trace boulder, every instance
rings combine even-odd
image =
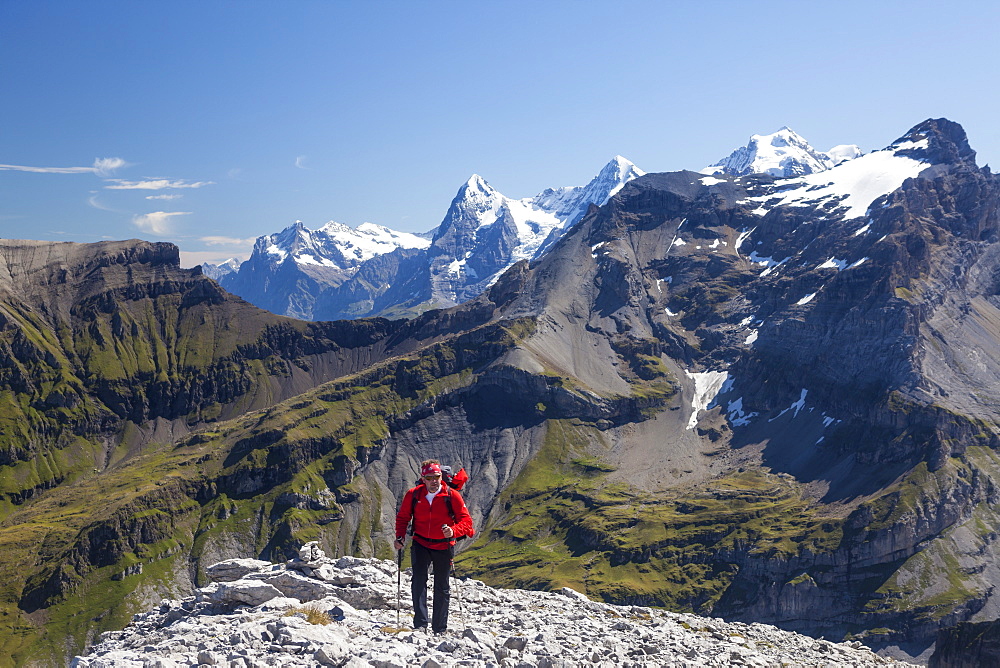
[[[299,551],[298,555],[300,560],[307,562],[317,562],[326,557],[325,552],[319,547],[319,543],[316,541],[312,541],[305,544]]]
[[[226,583],[219,583],[215,591],[209,594],[209,601],[226,605],[238,605],[257,606],[274,598],[282,596],[282,591],[270,584],[259,580],[241,580],[236,582]]]
[[[291,571],[282,571],[271,577],[267,578],[266,582],[279,590],[284,595],[291,598],[295,598],[302,602],[314,601],[334,595],[339,595],[340,589],[332,585],[305,576],[297,572]]]
[[[274,566],[271,562],[254,559],[242,558],[235,558],[213,564],[206,569],[206,575],[214,582],[232,582],[240,579],[249,574],[259,571],[270,571]]]

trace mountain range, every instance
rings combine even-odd
[[[332,221],[314,232],[298,222],[275,234],[259,237],[247,262],[205,266],[202,270],[229,290],[256,305],[276,313],[309,320],[325,320],[377,316],[398,317],[462,303],[481,293],[517,260],[536,258],[585,214],[590,205],[602,205],[627,182],[645,173],[623,157],[617,155],[585,186],[547,189],[532,198],[512,199],[501,194],[478,175],[473,175],[458,191],[440,225],[423,235],[408,234],[365,223],[354,229]]]
[[[944,118],[922,122],[883,148],[815,172],[792,175],[678,172],[638,175],[531,256],[477,267],[514,263],[473,293],[470,274],[421,274],[441,291],[469,288],[467,301],[405,319],[367,318],[314,323],[259,310],[195,269],[180,269],[175,246],[137,241],[88,244],[0,240],[0,607],[0,652],[13,665],[56,665],[163,598],[181,598],[207,582],[206,566],[236,556],[283,561],[314,540],[331,556],[392,557],[392,517],[421,460],[435,456],[472,474],[465,496],[480,534],[455,557],[459,568],[493,586],[578,591],[607,603],[655,606],[860,643],[884,653],[924,661],[947,628],[1000,618],[996,541],[1000,531],[1000,179],[978,164],[961,126]],[[427,248],[473,248],[496,229],[516,229],[517,215],[472,179]],[[428,251],[402,247],[360,262],[404,262]],[[498,215],[470,237],[459,223],[491,209]]]
[[[475,174],[459,190],[439,227],[418,236],[366,223],[355,229],[332,221],[317,230],[309,230],[299,221],[277,233],[259,237],[249,260],[203,265],[203,272],[251,303],[276,313],[309,320],[321,320],[378,316],[398,317],[461,303],[478,295],[518,259],[535,259],[584,216],[590,205],[601,206],[627,182],[645,173],[620,155],[615,157],[585,186],[547,189],[535,196],[517,200],[504,196]],[[771,135],[753,135],[747,145],[716,164],[701,171],[706,174],[797,176],[820,172],[863,154],[856,145],[841,145],[823,153],[786,126]]]

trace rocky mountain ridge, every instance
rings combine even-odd
[[[877,656],[859,643],[830,643],[759,624],[741,624],[636,606],[619,606],[593,601],[569,588],[553,592],[494,589],[475,579],[454,580],[450,633],[435,635],[408,627],[413,612],[409,599],[409,568],[402,577],[401,615],[397,608],[397,565],[393,562],[347,556],[330,560],[313,543],[302,547],[301,556],[282,564],[250,559],[235,559],[209,566],[208,575],[215,581],[182,600],[164,600],[150,612],[137,614],[125,630],[109,632],[86,655],[73,658],[72,668],[124,668],[225,665],[231,668],[341,666],[346,668],[422,666],[426,668],[452,666],[550,667],[561,666],[756,666],[799,665],[903,666],[907,664]]]
[[[333,222],[313,232],[299,222],[275,234],[259,237],[249,261],[205,266],[204,271],[229,290],[270,311],[309,320],[408,315],[430,307],[445,307],[469,300],[493,282],[499,274],[517,260],[537,258],[586,213],[589,205],[602,205],[626,183],[644,173],[623,157],[615,156],[587,186],[547,189],[533,197],[516,200],[503,196],[477,174],[460,188],[441,225],[423,235],[412,235],[365,223],[356,230]],[[863,154],[856,145],[842,145],[821,153],[788,127],[770,135],[753,135],[748,144],[701,173],[740,176],[756,173],[782,177],[815,174]]]
[[[585,186],[547,189],[532,198],[514,199],[503,196],[478,175],[473,175],[459,190],[440,225],[422,236],[400,233],[366,223],[354,229],[332,222],[313,232],[298,223],[278,233],[258,238],[251,257],[234,272],[213,266],[208,269],[226,289],[271,312],[312,320],[410,314],[463,302],[479,294],[516,260],[534,258],[584,215],[591,204],[602,205],[628,181],[644,173],[623,157],[617,155]]]

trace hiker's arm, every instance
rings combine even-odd
[[[411,520],[412,508],[412,491],[408,490],[404,496],[396,516],[395,529],[395,536],[398,542],[405,542],[405,536]]]
[[[454,533],[454,537],[470,536],[474,535],[473,521],[460,494],[453,492],[453,510],[455,517],[455,524],[451,527]]]

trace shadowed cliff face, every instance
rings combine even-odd
[[[2,312],[9,407],[18,418],[5,422],[7,518],[0,528],[0,545],[10,548],[1,603],[12,621],[0,637],[12,657],[62,655],[56,637],[83,643],[95,630],[115,627],[143,602],[193,586],[211,561],[238,556],[288,557],[306,540],[318,540],[331,553],[390,557],[393,514],[421,459],[434,456],[471,472],[467,498],[481,535],[463,548],[459,566],[492,583],[544,588],[570,585],[594,597],[773,623],[827,637],[854,634],[871,644],[922,654],[940,626],[997,615],[995,549],[1000,462],[997,456],[998,295],[997,179],[977,166],[960,126],[940,120],[922,123],[887,148],[818,175],[787,179],[756,176],[718,178],[690,172],[648,175],[631,182],[603,208],[595,207],[540,260],[514,265],[486,293],[466,304],[406,321],[300,322],[257,311],[196,274],[177,269],[170,246],[137,243],[77,248],[57,262],[45,244],[5,250],[11,284]]]

